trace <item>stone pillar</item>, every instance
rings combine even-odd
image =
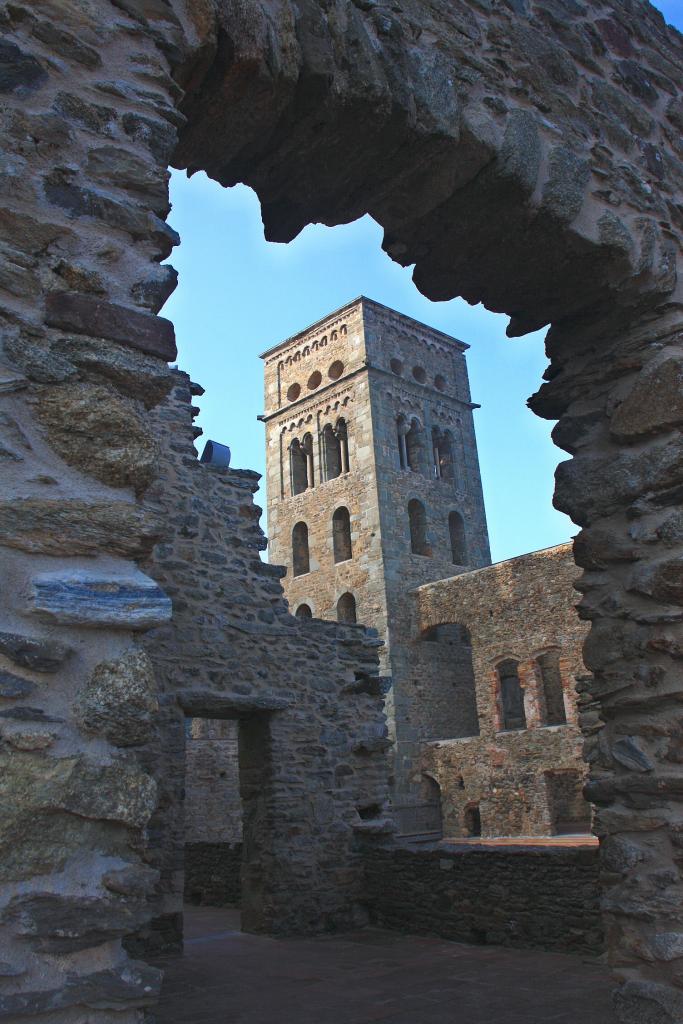
[[[339,433],[341,464],[341,473],[345,474],[349,472],[348,437],[345,429]]]
[[[666,1024],[683,1019],[679,961],[683,950],[681,861],[683,848],[683,714],[681,710],[683,639],[683,517],[680,509],[683,486],[683,344],[676,311],[598,326],[589,337],[555,328],[548,336],[548,351],[554,355],[571,346],[576,377],[566,368],[532,400],[544,415],[561,415],[553,434],[557,443],[575,456],[557,468],[555,504],[583,528],[574,542],[575,557],[584,572],[576,587],[583,593],[578,612],[593,624],[584,649],[585,664],[594,677],[580,680],[580,719],[591,776],[585,795],[597,806],[596,830],[601,839],[601,878],[610,963],[624,983],[615,995],[618,1019],[625,1022],[646,1019]]]
[[[312,440],[309,435],[304,446],[304,451],[306,458],[307,484],[307,488],[312,489],[315,485],[315,480],[313,454],[313,449]]]

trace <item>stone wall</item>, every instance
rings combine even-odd
[[[550,835],[568,822],[552,805],[552,783],[562,772],[575,796],[574,807],[581,806],[581,789],[587,775],[582,756],[582,738],[578,727],[577,684],[586,689],[588,682],[581,652],[587,629],[575,614],[577,572],[569,543],[529,554],[419,588],[414,593],[414,645],[421,693],[434,692],[437,709],[450,692],[474,688],[477,711],[477,729],[453,739],[434,732],[431,742],[423,745],[419,769],[440,784],[444,834],[448,837],[469,836],[468,810],[478,807],[483,836]],[[506,731],[502,718],[500,682],[497,668],[506,658],[516,661],[523,697],[527,728]],[[566,724],[548,724],[539,655],[552,650],[558,654]],[[471,647],[456,646],[462,662],[465,650],[470,653],[459,674],[449,644],[438,637],[448,623],[465,628]],[[590,829],[590,810],[586,804],[583,814],[576,812],[576,832]],[[450,660],[451,676],[443,673],[443,660]]]
[[[242,845],[238,843],[189,842],[185,844],[184,855],[184,879],[185,903],[217,907],[234,905],[240,902],[241,884]]]
[[[183,802],[202,803],[208,789],[221,787],[220,770],[236,772],[215,763],[217,720],[230,720],[237,725],[224,738],[231,753],[238,734],[239,785],[243,814],[242,920],[244,929],[282,933],[313,932],[357,923],[362,879],[354,844],[356,830],[367,834],[385,828],[386,783],[383,753],[387,744],[377,676],[377,640],[361,627],[302,621],[290,615],[279,582],[283,570],[260,560],[266,542],[258,523],[260,511],[252,499],[258,485],[258,474],[201,464],[195,456],[192,396],[197,390],[185,375],[175,372],[172,396],[153,412],[156,430],[164,445],[158,475],[145,500],[170,527],[144,568],[174,600],[173,622],[146,635],[145,643],[156,670],[161,704],[157,738],[141,755],[159,787],[159,801],[151,823],[148,857],[160,872],[153,924],[137,938],[138,945],[169,947],[169,935],[181,928],[184,840],[231,840],[224,827],[209,827],[205,813],[233,815],[235,790],[213,794],[199,814],[194,806],[184,821]],[[201,766],[197,748],[208,742],[212,750]],[[186,739],[186,717],[194,722],[189,731],[208,737]],[[369,821],[364,808],[375,808]],[[210,775],[196,778],[198,768]]]
[[[597,848],[506,848],[496,849],[450,844],[428,847],[393,844],[375,848],[365,856],[368,906],[372,920],[379,925],[414,934],[430,934],[461,942],[554,950],[558,952],[600,954],[605,947],[600,912],[600,893]]]
[[[239,787],[238,738],[239,725],[237,721],[194,718],[187,721],[185,752],[185,843],[240,844],[242,837],[242,811]]]

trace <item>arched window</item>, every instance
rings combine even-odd
[[[452,560],[455,565],[467,565],[467,554],[465,536],[464,522],[462,516],[457,512],[454,511],[449,514],[448,522]]]
[[[329,480],[338,477],[341,473],[341,449],[339,440],[331,424],[327,424],[323,431],[323,451],[324,473],[325,480]]]
[[[418,555],[427,556],[431,555],[431,551],[428,547],[426,533],[426,513],[424,505],[418,499],[411,499],[408,504],[409,527],[410,533],[411,552]]]
[[[291,490],[292,496],[301,493],[307,489],[309,485],[308,480],[308,461],[306,453],[299,439],[294,439],[290,445],[290,458]]]
[[[356,602],[352,593],[348,592],[340,597],[337,603],[337,620],[341,623],[357,623],[356,610]]]
[[[352,558],[352,544],[351,539],[350,516],[348,508],[341,506],[334,511],[333,518],[333,551],[335,563],[346,561]]]
[[[564,701],[564,692],[559,663],[559,651],[554,650],[539,655],[536,660],[539,669],[545,706],[544,724],[551,725],[566,724],[566,713]]]
[[[397,419],[397,426],[399,465],[401,469],[409,469],[415,472],[422,472],[425,464],[423,431],[419,421],[414,417],[409,423],[404,416],[400,415]]]
[[[297,607],[295,614],[296,618],[308,620],[312,618],[312,612],[310,607],[307,603],[303,603]]]
[[[453,462],[454,456],[452,435],[450,431],[443,431],[438,427],[432,428],[432,441],[434,470],[434,474],[437,479],[454,480],[454,466]]]
[[[424,463],[424,444],[423,431],[419,422],[415,418],[411,422],[410,427],[405,437],[407,468],[414,472],[419,472],[423,471]]]
[[[526,721],[523,694],[518,673],[518,663],[512,659],[507,659],[498,665],[497,670],[499,679],[500,695],[500,704],[502,720],[502,729],[507,730],[526,729]]]
[[[481,818],[479,804],[474,802],[467,805],[464,810],[463,824],[465,833],[467,837],[480,837],[482,833]]]
[[[293,576],[299,576],[310,572],[310,567],[308,537],[308,528],[305,522],[301,521],[296,523],[292,531]]]

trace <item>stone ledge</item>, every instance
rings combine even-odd
[[[155,315],[135,310],[95,297],[66,292],[52,292],[46,298],[46,322],[49,326],[69,330],[81,334],[108,339],[168,361],[174,360],[177,355],[174,327],[170,321]]]

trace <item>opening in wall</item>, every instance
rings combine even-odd
[[[501,716],[501,729],[506,730],[521,730],[527,727],[523,693],[518,672],[518,663],[512,659],[506,659],[497,666],[497,672],[499,683],[499,700]]]
[[[310,570],[310,564],[308,534],[308,527],[305,522],[301,521],[293,526],[292,535],[292,553],[293,575],[296,576],[307,574]]]
[[[354,595],[348,592],[340,596],[337,605],[337,620],[341,623],[357,623],[356,601]]]
[[[243,817],[240,784],[238,721],[206,718],[185,718],[185,787],[184,813],[185,827],[184,854],[184,904],[225,909],[224,928],[238,929],[240,925],[241,875],[243,840]]]
[[[431,556],[431,549],[427,542],[427,526],[426,511],[424,506],[418,499],[411,499],[408,504],[408,509],[409,529],[411,552],[416,555],[427,556]]]
[[[335,510],[333,514],[333,550],[334,562],[338,563],[352,559],[352,548],[350,518],[349,510],[344,505]]]

